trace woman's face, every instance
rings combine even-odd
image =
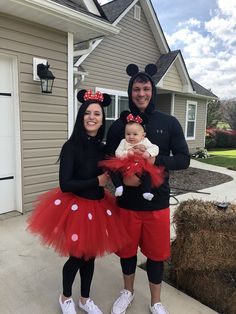
[[[88,105],[86,112],[85,110],[84,119],[84,127],[86,131],[87,134],[91,136],[96,136],[98,131],[102,124],[103,119],[103,115],[101,106],[99,104],[95,103]]]

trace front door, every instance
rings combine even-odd
[[[15,118],[13,96],[13,63],[11,58],[7,56],[0,54],[0,214],[15,210],[16,210],[16,181],[15,177],[16,169],[15,132]]]

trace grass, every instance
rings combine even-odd
[[[218,149],[220,150],[208,151],[208,152],[210,156],[209,158],[203,159],[200,158],[196,160],[203,162],[204,163],[220,166],[225,167],[229,169],[236,170],[236,149],[228,150]]]

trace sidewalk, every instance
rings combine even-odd
[[[209,193],[210,194],[193,193],[189,193],[178,195],[177,198],[179,202],[190,199],[196,199],[208,201],[221,202],[225,202],[236,203],[236,171],[230,170],[223,167],[215,166],[200,162],[196,160],[191,159],[191,162],[190,166],[194,168],[198,168],[208,170],[225,174],[231,176],[234,180],[222,184],[205,189],[200,191]],[[171,227],[171,239],[175,238],[175,231],[172,224]],[[171,218],[173,215],[175,210],[178,205],[172,205],[171,208]]]
[[[41,246],[37,238],[25,231],[28,214],[13,217],[0,221],[0,314],[61,314],[58,302],[58,297],[61,292],[61,275],[62,267],[66,259],[58,256],[54,251]],[[111,304],[118,295],[122,285],[122,277],[118,258],[114,254],[97,260],[96,265],[95,274],[91,291],[91,296],[101,308],[105,314],[110,314]],[[162,302],[171,314],[214,314],[216,312],[167,284],[163,282],[162,295]],[[146,272],[137,267],[135,286],[136,297],[132,306],[128,309],[127,314],[145,314],[149,313],[149,292]],[[204,198],[221,201],[227,196],[227,201],[235,201],[236,179],[236,172],[227,170],[217,167],[216,171],[221,171],[234,177],[235,180],[216,187],[204,190],[211,192],[211,195],[194,194],[190,193],[178,196],[179,201],[190,198]],[[73,295],[75,300],[79,293],[79,276],[77,276],[74,286]],[[207,170],[211,170],[208,165],[193,161],[192,167],[202,167],[207,166]],[[173,214],[174,207],[170,208]],[[83,313],[78,310],[77,313]]]

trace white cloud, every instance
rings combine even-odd
[[[183,53],[188,70],[191,77],[206,88],[211,88],[211,90],[221,98],[232,98],[236,96],[236,10],[236,2],[228,0],[218,0],[218,9],[210,12],[210,20],[203,23],[193,18],[178,24],[178,30],[172,34],[166,36],[168,43],[172,49],[181,49]]]
[[[182,27],[186,26],[186,27],[190,26],[194,26],[198,28],[200,28],[201,24],[202,23],[198,20],[194,18],[191,18],[187,21],[183,22],[179,22],[177,25],[177,27]]]
[[[181,49],[188,70],[191,77],[206,88],[210,89],[221,98],[231,98],[236,97],[236,0],[211,0],[212,9],[208,5],[209,15],[209,20],[202,21],[198,20],[204,15],[199,15],[200,11],[206,10],[204,3],[200,1],[198,6],[199,12],[193,10],[189,11],[182,8],[178,15],[172,13],[175,11],[168,12],[166,20],[174,20],[179,21],[174,24],[176,31],[170,34],[165,34],[168,43],[172,50]],[[188,19],[180,19],[184,14],[191,17]],[[103,4],[111,0],[98,0]],[[154,6],[156,1],[152,0]],[[163,18],[166,12],[162,13]],[[196,19],[197,12],[199,19]],[[217,4],[217,8],[215,10],[215,4]],[[157,12],[157,15],[161,14]]]

